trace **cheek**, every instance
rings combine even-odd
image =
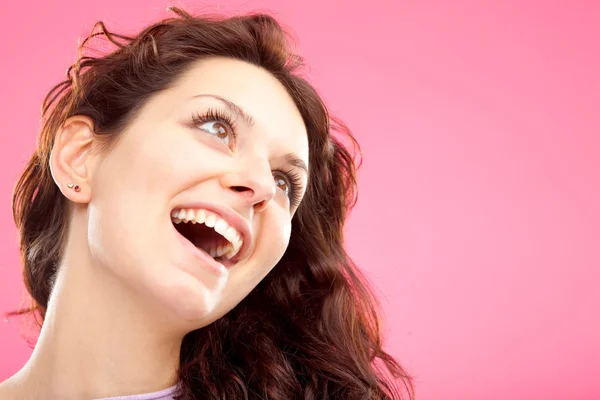
[[[120,268],[114,268],[115,272],[120,273],[124,273],[127,268],[127,255],[122,251],[127,249],[127,234],[124,232],[114,223],[115,219],[111,219],[109,214],[104,210],[111,209],[99,201],[91,202],[88,208],[88,235],[87,240],[90,253],[93,262],[107,268],[111,268],[116,265],[120,265]]]
[[[88,244],[92,258],[104,266],[114,270],[118,274],[128,274],[139,257],[139,241],[144,230],[135,228],[140,224],[135,215],[128,214],[126,209],[113,202],[96,201],[91,203],[88,209]]]
[[[257,240],[261,241],[257,245],[258,252],[264,267],[261,272],[263,277],[279,262],[288,247],[291,233],[291,222],[288,215],[283,212],[279,212],[275,215],[271,215],[270,218],[265,219],[262,229],[264,234]]]
[[[157,223],[161,209],[158,205],[157,191],[153,191],[154,195],[150,194],[149,188],[145,178],[136,176],[136,169],[126,169],[119,173],[111,170],[105,170],[96,175],[92,192],[92,198],[88,208],[88,245],[92,256],[94,260],[123,278],[130,279],[143,280],[143,270],[139,267],[151,268],[153,264],[148,263],[148,258],[154,255],[149,253],[156,248]]]

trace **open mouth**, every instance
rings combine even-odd
[[[171,219],[176,230],[196,247],[202,250],[219,262],[230,264],[234,262],[239,254],[243,244],[243,239],[241,233],[233,227],[224,219],[217,214],[208,210],[200,209],[174,209],[171,214]]]

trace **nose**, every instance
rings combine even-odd
[[[276,186],[269,162],[262,157],[254,156],[240,161],[235,171],[231,171],[223,175],[221,181],[223,186],[236,192],[242,198],[244,203],[252,207],[255,212],[260,212],[265,209],[269,202],[276,194]]]

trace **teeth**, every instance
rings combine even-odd
[[[221,257],[226,255],[228,256],[227,259],[232,258],[227,255],[231,254],[232,254],[233,248],[233,247],[229,242],[228,244],[219,246],[214,245],[209,248],[208,252],[213,258],[217,257]]]
[[[206,211],[204,210],[200,210],[197,212],[196,219],[196,223],[205,223],[207,215]]]
[[[238,251],[233,248],[231,248],[224,257],[228,260],[232,258],[237,252]]]
[[[206,219],[205,224],[205,225],[209,227],[214,228],[214,227],[216,223],[216,215],[212,214],[209,214]]]
[[[226,233],[229,227],[229,226],[226,221],[220,218],[217,218],[216,223],[214,227],[214,230],[220,234],[225,237],[225,233]]]
[[[212,228],[222,236],[227,239],[229,243],[219,246],[210,246],[207,252],[214,258],[219,257],[223,257],[226,259],[231,259],[237,254],[243,245],[243,241],[239,232],[228,224],[224,219],[209,211],[201,209],[195,210],[189,209],[172,210],[171,216],[173,223],[178,224],[182,222],[189,222],[203,224]]]
[[[189,221],[194,221],[195,219],[195,214],[193,210],[188,210],[186,217],[186,220]]]
[[[237,243],[239,236],[236,230],[232,227],[228,227],[228,228],[225,233],[221,234],[231,243],[235,246]],[[215,229],[216,231],[216,226]]]

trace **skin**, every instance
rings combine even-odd
[[[38,344],[24,368],[0,386],[0,398],[27,399],[59,398],[64,399],[96,398],[158,391],[174,385],[181,342],[187,332],[207,325],[224,315],[242,300],[269,272],[281,258],[289,242],[293,213],[286,188],[290,184],[272,172],[283,168],[299,175],[303,195],[307,177],[301,169],[289,164],[284,156],[291,152],[308,165],[308,140],[303,120],[292,99],[281,84],[265,70],[241,61],[221,58],[199,60],[171,89],[154,95],[128,127],[121,133],[113,149],[103,151],[94,135],[92,121],[82,115],[70,118],[59,133],[51,157],[51,168],[55,182],[71,203],[69,215],[70,224],[65,251]],[[247,255],[220,278],[199,262],[176,236],[169,214],[176,206],[201,201],[227,206],[248,222],[254,238]],[[226,110],[222,102],[207,95],[216,95],[235,103],[255,120],[251,127],[235,116],[237,140],[223,139],[214,133],[215,123],[192,124],[192,115],[211,109]],[[80,186],[79,193],[67,186],[70,181]]]

